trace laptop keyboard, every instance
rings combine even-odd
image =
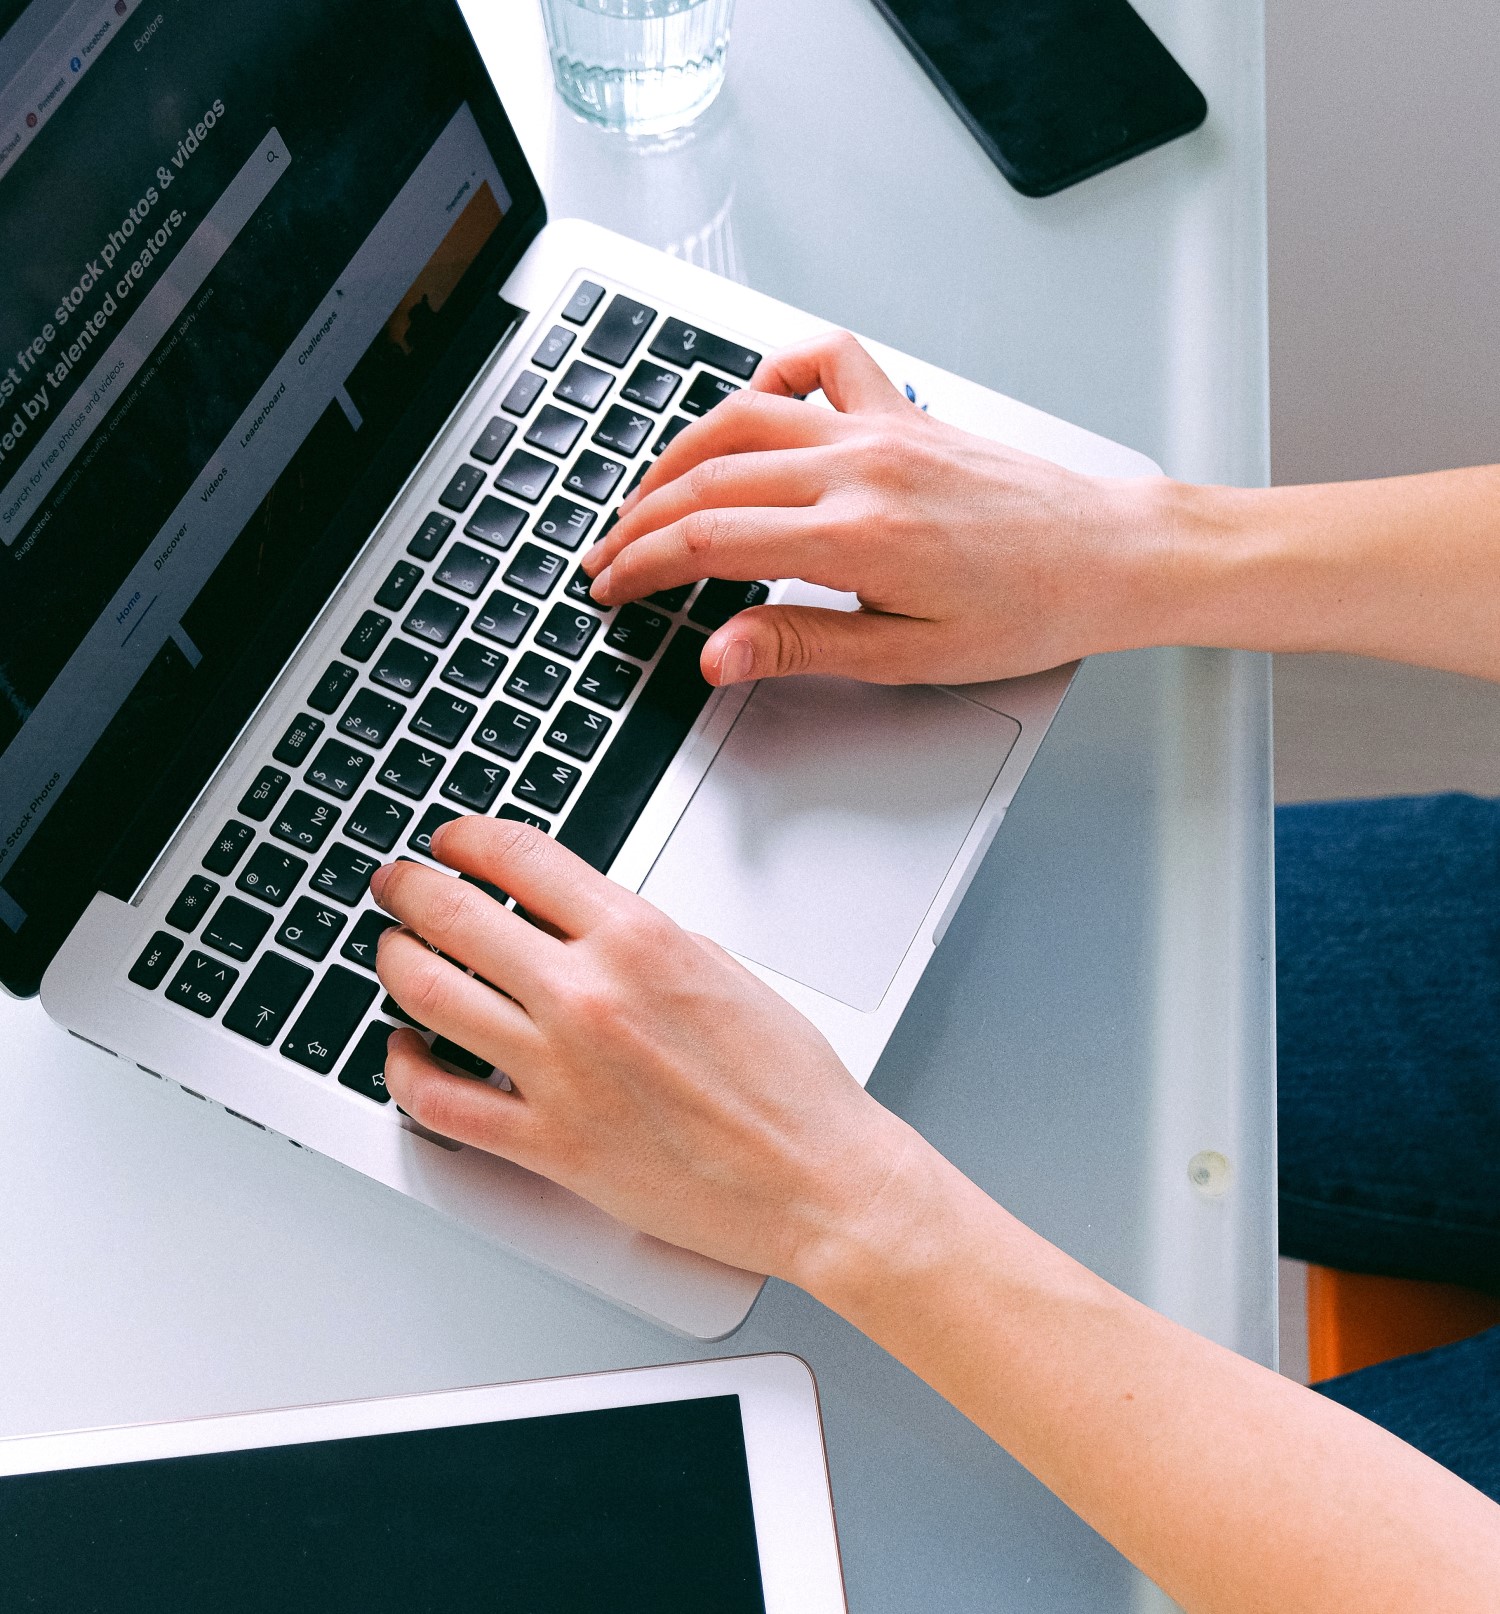
[[[269,750],[233,815],[204,846],[200,871],[167,900],[161,925],[129,971],[129,981],[341,1085],[359,1098],[385,1105],[385,1041],[397,1024],[415,1024],[382,990],[373,972],[378,936],[394,922],[369,903],[369,877],[390,856],[429,860],[432,831],[462,813],[482,813],[531,823],[606,871],[712,692],[698,668],[707,635],[737,611],[767,599],[766,584],[712,580],[610,610],[594,604],[576,555],[612,525],[615,507],[678,432],[748,381],[761,355],[591,280],[579,279],[466,454],[454,464],[433,509],[412,519],[410,535],[326,668],[309,681],[303,708]],[[440,1037],[432,1051],[455,1071],[484,1079],[491,1067]]]

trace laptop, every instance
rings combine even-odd
[[[373,869],[396,856],[428,861],[432,829],[458,813],[484,813],[534,824],[683,923],[715,938],[819,1026],[859,1081],[871,1074],[1064,697],[1072,668],[985,686],[883,688],[813,677],[714,691],[698,672],[705,637],[736,611],[767,599],[856,604],[794,580],[710,581],[607,611],[594,605],[578,560],[664,445],[749,381],[762,354],[827,328],[812,316],[585,222],[547,219],[542,199],[454,0],[280,0],[230,9],[206,0],[33,0],[0,39],[0,982],[88,1040],[302,1147],[322,1152],[631,1310],[699,1339],[723,1337],[742,1322],[764,1281],[637,1234],[547,1181],[417,1128],[389,1099],[381,1076],[388,1031],[406,1019],[372,969],[384,918],[367,895]],[[874,343],[891,380],[937,416],[1085,471],[1154,475],[1143,456]],[[505,1077],[440,1037],[434,1055],[477,1082]]]

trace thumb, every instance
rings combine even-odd
[[[837,675],[879,683],[904,682],[903,666],[920,625],[909,618],[864,610],[844,611],[819,607],[777,605],[756,607],[740,612],[711,636],[702,653],[701,665],[705,678],[719,686],[755,679],[809,673]]]

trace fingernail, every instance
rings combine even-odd
[[[371,876],[369,887],[371,896],[376,902],[380,902],[382,890],[391,872],[392,865],[380,865]]]
[[[612,566],[605,566],[595,577],[589,591],[596,601],[600,603],[605,603],[605,598],[610,582]]]
[[[441,857],[441,842],[451,820],[447,820],[430,832],[428,839],[429,850],[436,857]]]
[[[751,674],[753,659],[752,647],[743,639],[736,638],[731,640],[722,653],[719,661],[718,680],[720,687],[746,680]]]

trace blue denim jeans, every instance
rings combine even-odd
[[[1276,814],[1280,1227],[1283,1254],[1342,1269],[1451,1282],[1500,1291],[1500,802],[1450,795],[1281,807]],[[1500,1500],[1500,1327],[1461,1343],[1380,1365],[1321,1384],[1321,1391],[1382,1425]]]

